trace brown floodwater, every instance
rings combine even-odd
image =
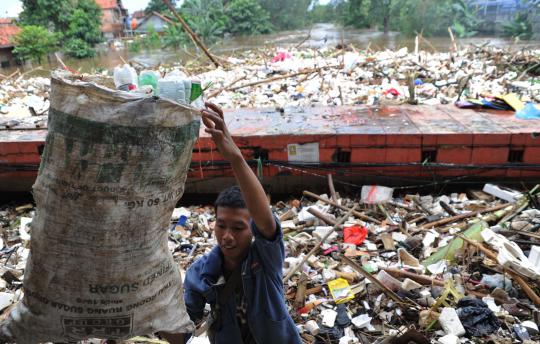
[[[342,43],[352,44],[358,49],[386,50],[384,49],[397,50],[406,46],[409,50],[414,50],[415,42],[415,37],[407,37],[397,32],[385,33],[369,30],[344,29],[332,24],[316,24],[310,29],[287,31],[257,36],[237,37],[225,38],[210,47],[211,51],[217,54],[230,55],[235,52],[266,47],[288,47],[296,45],[303,41],[302,47],[322,48],[326,46],[332,47]],[[93,72],[100,69],[111,69],[122,62],[122,58],[126,60],[131,59],[152,68],[162,64],[184,63],[203,53],[194,49],[186,50],[162,50],[144,51],[133,53],[124,48],[117,48],[101,47],[95,58],[80,59],[64,58],[64,62],[69,66],[82,72]],[[475,37],[457,40],[458,44],[463,47],[473,44],[508,48],[514,50],[525,48],[540,49],[540,41],[525,41],[517,42],[509,38],[493,37]],[[446,52],[451,48],[452,44],[450,37],[431,37],[426,40],[420,40],[420,50]],[[43,70],[32,73],[34,75],[48,75],[48,71],[59,66],[52,56],[49,61],[42,64]],[[17,69],[15,68],[0,70],[1,74],[9,74]],[[37,65],[21,67],[25,70],[29,70]]]

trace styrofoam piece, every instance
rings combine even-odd
[[[305,329],[312,335],[316,335],[319,333],[320,329],[316,321],[312,320],[309,320],[309,321],[305,323]]]
[[[431,274],[435,275],[443,273],[447,268],[447,264],[445,260],[440,260],[440,261],[435,263],[428,266],[427,265],[427,269]]]
[[[15,297],[14,294],[2,292],[0,292],[0,310],[2,310],[4,309],[13,303],[14,297]]]
[[[188,217],[186,218],[190,218],[191,216],[191,211],[188,209],[184,207],[179,207],[181,208],[175,208],[171,216],[171,220],[173,221],[177,221],[182,215]]]
[[[506,188],[503,188],[496,185],[488,183],[484,185],[483,192],[487,193],[508,202],[514,202],[520,198],[523,197],[523,194],[517,191]]]
[[[540,265],[540,246],[532,246],[529,254],[528,259],[533,266],[539,267]]]
[[[358,328],[364,328],[369,326],[371,322],[372,318],[367,314],[361,314],[351,319],[352,324]]]
[[[337,312],[331,309],[326,309],[321,312],[322,320],[322,325],[329,327],[334,327],[336,318],[337,316]]]
[[[451,334],[457,336],[463,336],[466,332],[459,318],[455,309],[450,307],[444,307],[440,315],[438,320],[441,326],[446,334]]]
[[[333,228],[332,226],[317,226],[315,230],[312,232],[313,236],[320,240],[328,234]],[[338,235],[336,232],[334,232],[328,236],[324,242],[326,243],[330,243],[337,239]]]
[[[539,329],[537,324],[532,321],[528,320],[522,322],[521,325],[526,328],[530,335],[536,335],[539,333]]]
[[[402,282],[402,286],[401,287],[403,290],[410,291],[421,288],[422,286],[422,285],[408,278],[407,278]]]
[[[496,306],[495,300],[493,297],[487,296],[482,298],[482,301],[487,305],[490,310],[496,313],[500,312],[501,311],[501,307],[497,305]]]
[[[437,342],[441,344],[458,344],[460,343],[460,339],[456,335],[450,334],[448,334],[438,339]]]

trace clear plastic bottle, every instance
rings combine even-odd
[[[113,75],[115,86],[118,90],[128,91],[134,87],[136,88],[138,84],[138,79],[136,70],[128,64],[124,64],[123,66],[117,66],[114,70]]]

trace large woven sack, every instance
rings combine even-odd
[[[168,227],[173,209],[182,195],[194,144],[199,132],[199,117],[195,110],[157,97],[142,97],[112,90],[94,83],[65,78],[56,73],[52,78],[51,105],[49,116],[49,129],[38,177],[32,189],[38,210],[31,225],[30,253],[24,276],[24,298],[12,311],[1,327],[0,342],[32,343],[52,341],[73,341],[89,338],[123,339],[159,331],[176,332],[190,332],[194,328],[185,310],[180,273],[168,249]]]

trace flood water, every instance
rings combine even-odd
[[[303,41],[302,47],[322,48],[326,46],[332,47],[342,43],[352,44],[358,49],[384,50],[386,49],[395,50],[405,47],[413,51],[415,44],[415,38],[402,35],[396,31],[386,34],[377,31],[348,29],[343,29],[333,24],[315,24],[312,28],[255,36],[226,38],[210,47],[211,51],[216,54],[226,56],[238,51],[267,47],[288,47],[296,45]],[[81,59],[64,58],[64,62],[69,66],[82,72],[93,72],[100,69],[110,69],[117,65],[123,63],[121,57],[126,60],[130,59],[141,63],[151,68],[160,64],[185,63],[198,53],[193,48],[186,53],[183,49],[176,50],[165,50],[143,51],[136,53],[132,53],[122,48],[118,49],[102,47],[95,58]],[[528,41],[516,42],[510,39],[499,37],[473,37],[464,39],[458,39],[458,44],[463,47],[472,44],[509,48],[515,50],[526,48],[533,48],[540,49],[540,41]],[[420,41],[420,50],[446,52],[451,48],[452,44],[450,37],[432,37]],[[59,66],[53,57],[41,66],[45,69],[32,74],[36,75],[48,75],[48,71]],[[0,70],[1,74],[9,74],[17,69],[15,68]],[[34,66],[24,66],[23,69],[27,70]]]

